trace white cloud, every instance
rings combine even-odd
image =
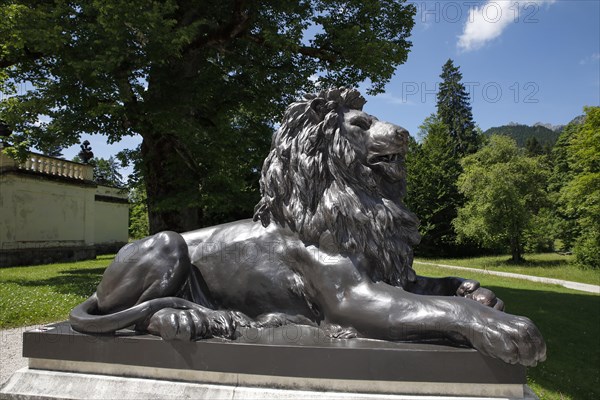
[[[584,57],[584,58],[580,60],[579,64],[581,65],[585,65],[589,63],[594,63],[600,61],[600,53],[594,53],[590,56]]]
[[[408,99],[408,95],[404,94],[400,97],[395,96],[390,94],[386,92],[378,95],[378,98],[384,101],[389,104],[396,105],[411,105],[409,106],[416,105],[416,103],[415,102]]]
[[[489,0],[479,7],[473,7],[469,9],[468,17],[463,29],[463,33],[459,36],[457,45],[460,50],[466,52],[479,49],[489,42],[499,37],[511,23],[526,22],[526,21],[533,22],[537,19],[535,15],[543,4],[553,4],[556,0],[532,0],[525,2],[517,2],[510,0]]]

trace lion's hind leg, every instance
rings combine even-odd
[[[120,250],[113,261],[107,268],[95,294],[83,303],[72,310],[70,317],[71,325],[78,331],[92,333],[105,333],[135,325],[137,330],[148,331],[167,339],[190,339],[212,336],[231,336],[234,328],[233,319],[229,314],[213,310],[209,300],[202,291],[202,277],[193,272],[187,245],[182,236],[174,232],[162,232],[127,245]]]
[[[149,300],[174,296],[183,288],[190,274],[191,266],[187,245],[180,234],[173,232],[162,232],[126,245],[118,252],[114,260],[107,268],[100,283],[97,288],[98,310],[100,314],[108,314],[124,310]]]

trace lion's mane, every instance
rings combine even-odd
[[[404,286],[409,281],[415,281],[415,274],[412,268],[413,254],[412,247],[419,243],[418,220],[415,215],[408,211],[402,201],[404,182],[395,184],[403,186],[398,190],[387,190],[386,183],[370,168],[360,161],[351,142],[345,134],[341,124],[344,111],[348,109],[361,110],[366,101],[355,89],[333,89],[305,96],[303,101],[292,103],[286,110],[282,124],[273,137],[271,150],[264,163],[260,183],[262,198],[255,208],[254,220],[260,220],[265,227],[273,221],[296,232],[305,243],[318,244],[324,232],[330,231],[340,252],[347,255],[364,254],[372,267],[371,278],[375,281],[384,281],[390,284]],[[393,199],[388,193],[398,193]]]

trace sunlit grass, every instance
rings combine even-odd
[[[100,280],[105,268],[114,256],[99,256],[96,260],[92,260],[70,263],[61,263],[35,266],[0,268],[0,329],[50,322],[66,319],[71,309],[92,294]]]
[[[542,254],[525,254],[526,263],[517,265],[511,264],[507,255],[470,258],[449,258],[445,259],[427,258],[418,258],[417,261],[458,266],[496,271],[508,272],[529,275],[559,279],[591,284],[600,285],[600,269],[581,269],[573,263],[573,256],[569,256],[552,253],[546,253]]]

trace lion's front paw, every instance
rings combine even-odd
[[[166,308],[155,313],[150,319],[147,329],[150,333],[160,336],[165,340],[183,340],[188,341],[198,339],[213,337],[222,337],[231,338],[235,330],[235,324],[229,312],[204,309],[180,309]]]
[[[469,298],[489,307],[502,311],[504,310],[504,303],[501,299],[497,298],[494,292],[488,289],[480,287],[480,283],[477,281],[468,279],[463,281],[456,291],[456,295],[462,297]]]
[[[473,332],[474,336],[472,342],[474,347],[485,354],[498,358],[510,364],[521,364],[527,366],[535,366],[539,362],[546,360],[546,344],[540,332],[529,318],[502,313],[494,312],[494,314],[485,319],[482,325],[477,326]]]

